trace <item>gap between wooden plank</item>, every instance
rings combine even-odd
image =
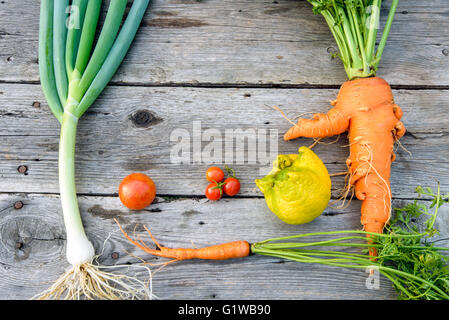
[[[203,200],[207,198],[203,195],[195,194],[157,194],[157,198],[162,198],[167,202],[187,200]],[[0,195],[15,195],[38,196],[59,196],[59,193],[53,192],[20,192],[12,191],[14,192],[1,191]],[[77,193],[77,197],[95,197],[114,198],[118,197],[118,193]],[[264,199],[264,195],[237,195],[231,198],[229,197],[223,197],[223,199]],[[399,201],[412,201],[416,200],[423,201],[433,201],[429,198],[407,197],[396,197],[398,196],[392,198],[392,201],[398,200]],[[331,200],[337,200],[338,198],[334,196],[331,196]],[[352,199],[355,201],[359,201],[358,199]]]
[[[171,82],[163,83],[151,83],[129,82],[112,82],[107,85],[113,87],[132,87],[167,88],[218,88],[231,89],[235,88],[254,89],[314,89],[318,90],[327,89],[339,89],[341,85],[313,84],[294,84],[272,83],[261,84],[249,83],[169,83]],[[390,87],[394,90],[437,90],[441,91],[445,90],[449,90],[449,85],[400,85],[390,84]],[[40,82],[36,81],[14,81],[0,80],[0,84],[40,85]]]

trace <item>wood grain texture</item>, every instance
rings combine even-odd
[[[144,254],[126,242],[111,218],[117,217],[128,231],[142,233],[142,224],[147,224],[163,245],[171,246],[202,246],[240,239],[253,242],[272,237],[309,232],[360,228],[360,202],[355,200],[345,209],[329,208],[313,222],[302,226],[287,226],[269,212],[253,181],[268,170],[269,157],[257,157],[255,163],[248,163],[248,154],[258,149],[247,141],[249,131],[267,135],[273,130],[279,153],[295,153],[299,146],[313,144],[311,139],[283,142],[282,135],[291,126],[273,106],[281,108],[289,118],[327,111],[345,77],[341,62],[330,57],[337,48],[323,19],[314,15],[305,0],[208,0],[153,0],[130,51],[112,83],[80,121],[76,155],[77,185],[82,216],[86,231],[98,252],[104,249],[100,262],[106,265],[126,265],[119,270],[130,275],[137,272],[134,268],[140,261],[132,254],[156,263],[162,261]],[[39,1],[8,0],[0,2],[0,299],[27,299],[44,289],[68,267],[65,257],[65,233],[60,210],[57,170],[59,125],[49,111],[39,85],[37,51],[38,45]],[[449,189],[449,121],[447,115],[449,96],[449,39],[448,2],[444,0],[421,1],[407,0],[400,3],[378,75],[393,84],[396,103],[402,107],[407,134],[396,147],[397,159],[392,168],[393,206],[400,207],[416,197],[414,190],[417,185],[434,185],[437,179],[445,192]],[[251,256],[246,259],[221,262],[191,261],[172,265],[154,273],[154,294],[165,299],[395,299],[395,294],[389,282],[382,278],[380,290],[367,290],[365,270],[350,270],[289,262],[267,257]],[[245,160],[239,165],[234,158],[221,160],[235,168],[242,183],[241,193],[234,199],[226,198],[217,203],[207,202],[202,195],[206,184],[204,173],[210,162],[193,162],[198,154],[190,144],[192,164],[173,164],[170,154],[178,140],[170,140],[171,134],[180,130],[193,138],[193,121],[201,121],[201,133],[217,133],[225,139],[226,129],[234,131],[233,154]],[[121,205],[116,195],[119,181],[133,171],[146,172],[158,186],[158,200],[144,211],[131,213]],[[313,148],[332,173],[345,171],[348,152],[346,136],[327,139]],[[442,237],[448,237],[449,210],[443,207],[438,223]],[[334,199],[345,183],[342,176],[332,178]],[[202,151],[212,142],[205,136],[200,146]],[[146,274],[139,268],[138,277],[146,280]],[[381,15],[384,23],[389,0]],[[222,146],[223,158],[230,151]]]
[[[291,125],[273,106],[279,106],[290,119],[299,114],[326,111],[338,90],[289,89],[163,88],[127,87],[109,87],[105,93],[80,121],[78,134],[77,155],[77,179],[78,192],[85,194],[115,194],[117,190],[119,181],[128,174],[135,171],[145,172],[156,181],[159,194],[176,195],[202,195],[206,184],[204,173],[210,163],[206,156],[207,147],[211,142],[204,134],[213,129],[225,140],[227,129],[234,132],[233,148],[227,148],[224,142],[220,144],[222,155],[218,162],[233,166],[242,181],[242,196],[262,196],[255,189],[254,179],[265,174],[272,158],[264,152],[256,153],[260,146],[252,144],[245,133],[259,133],[269,139],[269,130],[274,130],[275,143],[279,153],[296,153],[300,145],[312,145],[313,140],[306,138],[284,143],[281,136]],[[44,101],[39,85],[0,84],[0,134],[2,141],[0,148],[0,192],[19,192],[58,193],[57,168],[59,125],[51,115]],[[397,159],[392,168],[392,185],[394,198],[414,198],[414,188],[423,182],[430,183],[436,178],[440,180],[443,188],[449,188],[448,163],[449,148],[448,132],[449,122],[444,108],[435,107],[446,103],[449,99],[449,91],[417,90],[396,90],[395,95],[396,101],[404,110],[404,122],[409,132],[396,147]],[[346,171],[345,159],[348,155],[347,138],[343,135],[339,138],[328,138],[313,149],[322,158],[331,173]],[[184,130],[190,137],[190,162],[178,165],[170,155],[179,141],[170,138],[174,130]],[[201,121],[203,163],[195,163],[193,121]],[[142,126],[135,120],[135,114],[142,110],[150,113],[147,123]],[[333,182],[334,196],[344,185],[344,177],[334,177]],[[21,164],[29,167],[26,175],[19,173],[17,169]],[[250,153],[255,153],[256,159],[251,163]],[[40,108],[33,106],[35,101],[42,102]],[[235,155],[233,160],[225,161],[229,155]],[[243,148],[239,148],[238,141],[242,141]],[[237,163],[238,156],[242,164]]]
[[[136,39],[122,67],[114,78],[114,82],[141,84],[219,84],[263,84],[302,85],[309,84],[340,85],[346,78],[341,62],[337,59],[332,59],[330,52],[336,52],[336,46],[328,28],[321,16],[313,16],[310,4],[303,0],[292,1],[250,0],[243,1],[229,0],[199,1],[154,0],[145,17]],[[449,34],[440,30],[449,30],[447,15],[449,4],[446,0],[433,0],[430,6],[420,0],[407,0],[400,3],[378,74],[394,85],[449,86],[449,76],[446,71],[449,67]],[[24,81],[38,81],[37,49],[38,45],[39,2],[30,0],[6,1],[0,3],[0,80],[13,82]],[[387,16],[390,1],[386,1],[382,14],[382,24]]]
[[[98,262],[107,265],[137,265],[140,261],[136,256],[153,263],[159,263],[161,259],[149,256],[127,242],[112,219],[116,216],[128,232],[146,238],[141,225],[146,224],[163,245],[180,247],[203,246],[239,239],[255,242],[273,237],[312,232],[351,229],[359,229],[359,203],[354,201],[344,213],[336,213],[330,208],[313,222],[300,226],[286,225],[269,212],[263,199],[225,199],[218,203],[213,203],[203,199],[184,199],[174,200],[158,197],[156,202],[142,212],[132,212],[123,207],[117,197],[90,197],[80,196],[79,201],[86,232],[98,252],[104,251]],[[382,277],[379,290],[368,290],[365,285],[367,275],[364,270],[349,270],[317,265],[301,264],[263,256],[251,256],[245,259],[219,262],[188,261],[171,265],[156,272],[158,268],[152,266],[154,293],[164,299],[394,299],[395,294],[389,282]],[[0,299],[27,299],[41,291],[69,266],[65,259],[65,235],[58,196],[31,194],[2,194],[0,198]],[[438,226],[447,225],[449,212],[444,206],[437,222]],[[148,275],[141,270],[135,274],[144,281]],[[132,274],[133,268],[128,266],[118,270]],[[14,205],[18,201],[23,202],[23,208],[15,210]],[[395,201],[394,206],[403,206],[408,201]],[[441,237],[447,237],[447,231],[443,227]]]

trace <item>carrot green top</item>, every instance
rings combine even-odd
[[[376,50],[376,44],[382,0],[308,0],[313,6],[313,10],[315,14],[322,14],[329,26],[339,48],[339,55],[345,67],[346,72],[350,80],[357,78],[369,77],[375,75],[387,40],[399,0],[392,0],[389,13],[381,38]]]

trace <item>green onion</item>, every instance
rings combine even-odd
[[[60,0],[55,2],[54,12],[53,41],[53,54],[54,66],[55,74],[56,86],[61,104],[65,105],[67,99],[68,91],[68,83],[65,62],[65,55],[66,43],[58,40],[61,39],[65,39],[67,35],[67,31],[66,24],[67,16],[66,9],[69,4],[69,0]]]
[[[59,184],[62,208],[67,237],[66,257],[72,268],[51,287],[36,297],[43,299],[78,299],[82,297],[90,299],[112,299],[146,297],[153,297],[145,283],[134,278],[102,271],[106,267],[94,265],[95,251],[84,230],[77,199],[75,180],[75,148],[77,127],[80,117],[95,101],[109,82],[122,62],[136,34],[150,0],[134,0],[131,9],[120,29],[127,2],[126,0],[117,0],[111,1],[99,38],[92,53],[102,2],[101,0],[74,0],[69,11],[69,0],[42,0],[41,5],[39,41],[39,66],[42,88],[51,111],[61,124],[59,154]],[[68,29],[66,21],[73,27]]]
[[[96,26],[98,22],[100,14],[102,1],[100,0],[90,0],[87,6],[82,31],[80,37],[79,43],[79,47],[77,52],[74,69],[75,69],[81,74],[83,73],[86,66],[89,60],[92,48],[94,41],[96,30]]]
[[[81,33],[83,23],[88,3],[88,0],[73,0],[71,7],[70,13],[69,28],[67,37],[66,50],[66,71],[69,78],[72,73],[73,72],[79,45]]]
[[[121,21],[126,7],[127,0],[114,0],[116,1],[111,1],[107,16],[98,40],[97,45],[89,61],[87,61],[86,57],[78,55],[77,62],[75,67],[77,74],[82,74],[81,79],[75,79],[79,81],[77,88],[72,92],[72,96],[78,101],[81,101],[81,99],[100,69],[109,53],[110,50],[115,41],[120,25],[115,22],[117,21]],[[125,36],[130,37],[129,32]],[[101,1],[95,1],[91,3],[97,2],[101,3]],[[90,53],[90,49],[85,51]],[[93,34],[91,39],[89,41],[93,40]]]
[[[63,107],[59,99],[59,96],[57,91],[53,61],[53,20],[54,4],[52,0],[42,0],[41,5],[39,39],[39,67],[41,86],[42,88],[50,109],[59,122],[62,123]]]

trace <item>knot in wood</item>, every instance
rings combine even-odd
[[[137,111],[133,116],[132,114],[132,120],[135,125],[141,127],[145,127],[149,125],[153,119],[154,117],[151,113],[145,110],[139,110],[141,111]]]
[[[148,127],[155,124],[159,123],[161,120],[148,110],[139,110],[134,113],[134,114],[130,115],[130,119],[135,126],[138,127]]]

